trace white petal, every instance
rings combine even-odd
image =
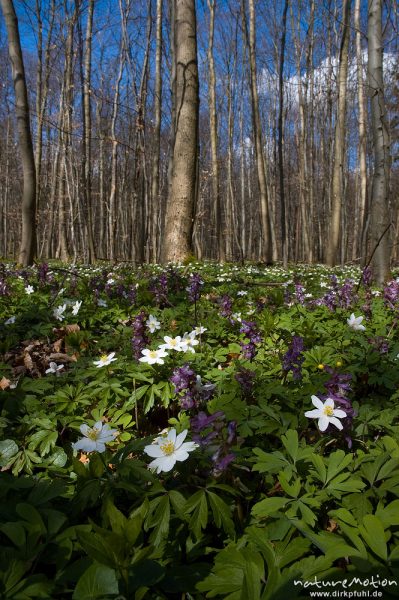
[[[94,424],[93,429],[95,429],[99,432],[101,432],[103,428],[103,424],[102,421],[98,421]]]
[[[169,456],[165,456],[157,458],[149,464],[150,469],[151,468],[157,468],[157,473],[170,471],[174,467],[176,460],[173,454]]]
[[[185,430],[176,436],[175,447],[176,449],[180,448],[183,443],[185,438],[186,438],[188,431],[189,430]]]
[[[334,425],[340,430],[344,429],[342,424],[339,420],[339,419],[333,416],[334,417],[330,417],[329,421]]]
[[[144,451],[147,455],[153,458],[156,458],[164,456],[163,452],[158,444],[151,444],[146,446],[145,445]]]
[[[320,417],[318,423],[319,430],[323,432],[324,431],[326,430],[329,424],[330,420],[326,415],[324,415]]]
[[[315,410],[307,411],[304,414],[304,415],[309,418],[320,418],[323,414],[321,410],[319,409],[313,409]]]
[[[91,429],[87,424],[82,424],[81,426],[80,424],[80,429],[81,433],[85,436],[89,436],[88,435]]]
[[[176,430],[173,428],[169,430],[167,436],[167,441],[169,441],[173,442],[174,445],[176,441]]]
[[[347,413],[340,409],[335,409],[333,415],[334,417],[343,418],[347,417]]]
[[[313,405],[317,407],[317,408],[321,410],[324,408],[324,404],[323,403],[317,396],[313,395],[312,394],[311,398]]]
[[[81,438],[81,439],[76,442],[76,443],[72,444],[72,447],[76,450],[82,450],[85,452],[91,452],[96,450],[97,448],[97,442],[88,438]]]
[[[327,398],[324,404],[324,407],[329,407],[334,408],[334,400],[330,398]]]

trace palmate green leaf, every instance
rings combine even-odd
[[[289,496],[296,499],[299,495],[301,488],[301,480],[299,479],[294,480],[293,484],[289,484],[286,474],[283,472],[278,473],[278,479],[281,486],[284,492]]]
[[[147,528],[148,527],[153,528],[150,538],[151,543],[156,547],[161,543],[161,541],[167,537],[169,532],[170,518],[170,500],[168,495],[165,495],[160,498],[157,498],[157,506],[154,512],[148,516],[145,522]],[[152,505],[152,500],[150,503],[150,512]]]
[[[384,561],[387,561],[388,552],[385,537],[384,526],[380,519],[374,515],[365,515],[363,518],[363,525],[359,525],[359,531],[362,537],[372,551],[380,558]]]
[[[386,529],[394,525],[399,525],[399,500],[394,500],[384,507],[381,505],[378,506],[375,515],[379,518],[383,525],[385,530]]]
[[[264,518],[284,508],[288,503],[292,501],[288,498],[276,497],[270,497],[272,498],[267,498],[255,504],[252,510],[252,514],[256,517],[260,518]]]
[[[289,429],[281,438],[282,442],[288,453],[292,459],[295,465],[297,459],[299,446],[298,441],[298,434],[296,430]]]
[[[346,472],[338,475],[332,480],[329,483],[326,487],[326,490],[339,497],[343,494],[340,493],[354,493],[359,492],[366,487],[366,484],[358,478],[351,476],[351,473]],[[335,494],[336,491],[339,494]]]
[[[77,533],[77,538],[80,544],[89,557],[98,562],[103,566],[114,567],[118,566],[118,558],[109,542],[109,536],[106,537],[94,532],[89,532],[78,530]]]
[[[58,431],[39,430],[29,437],[29,447],[31,450],[35,450],[39,447],[40,456],[42,457],[49,453],[51,449],[55,446],[58,438]]]
[[[267,472],[275,473],[281,470],[286,468],[289,463],[282,453],[280,452],[267,453],[262,450],[258,448],[254,448],[253,451],[256,456],[257,456],[258,460],[254,465],[252,469],[253,471],[257,471],[262,473]]]
[[[261,581],[264,576],[264,570],[262,556],[257,552],[248,548],[238,549],[235,544],[230,544],[216,555],[215,562],[212,573],[196,586],[199,591],[206,593],[206,598],[213,598],[221,595],[224,599],[235,600],[260,600]]]
[[[325,483],[327,483],[337,476],[336,475],[346,468],[353,460],[353,454],[347,454],[342,450],[338,450],[335,452],[331,453],[328,460],[327,475]]]
[[[208,507],[205,490],[200,490],[187,500],[184,510],[185,514],[192,514],[189,523],[189,527],[198,541],[201,536],[201,531],[206,528],[208,521]]]
[[[323,458],[319,455],[317,454],[313,454],[310,456],[310,460],[315,468],[315,472],[311,471],[312,474],[316,475],[317,479],[318,479],[324,484],[326,483],[327,477],[327,471],[324,462]]]
[[[228,505],[216,494],[207,490],[207,495],[209,500],[210,508],[211,508],[216,526],[223,529],[231,538],[235,538],[235,532],[234,525],[233,521],[230,516],[230,509]]]
[[[104,600],[108,598],[112,598],[118,595],[119,589],[116,574],[114,569],[107,567],[102,564],[97,564],[95,563],[89,567],[85,573],[80,578],[73,593],[72,600]]]

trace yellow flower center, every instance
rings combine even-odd
[[[164,444],[163,443],[160,447],[162,451],[165,455],[169,455],[173,454],[175,448],[174,447],[174,443],[171,441],[169,441]]]
[[[334,410],[334,408],[330,406],[325,406],[327,407],[324,407],[323,411],[326,416],[333,416]]]
[[[324,364],[319,364],[318,367],[319,370],[324,370]]]
[[[151,356],[149,357],[153,359],[157,358],[157,351],[150,351],[149,356]]]
[[[98,437],[99,432],[97,428],[93,428],[91,429],[90,429],[87,435],[88,438],[94,441],[96,441]]]
[[[170,345],[172,346],[176,346],[177,345],[177,341],[175,339],[171,339],[170,341]]]
[[[108,356],[104,354],[100,357],[100,359],[102,362],[106,362],[108,358]]]

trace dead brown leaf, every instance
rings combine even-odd
[[[0,389],[3,390],[7,389],[10,385],[11,381],[3,376],[1,380],[0,381]]]

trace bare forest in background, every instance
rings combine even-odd
[[[318,0],[14,0],[23,54],[35,166],[36,216],[36,256],[38,260],[159,262],[180,257],[173,252],[185,235],[189,242],[183,251],[199,259],[326,262],[330,264],[352,261],[364,265],[384,240],[392,261],[398,261],[399,137],[399,9],[396,0]],[[4,6],[8,3],[3,0],[0,23],[0,257],[16,259],[20,251],[23,218],[21,150]],[[192,113],[187,110],[187,134],[177,125],[189,100]],[[381,30],[378,34],[378,13],[381,9]],[[186,233],[172,233],[181,226]],[[377,64],[382,50],[382,69]]]

